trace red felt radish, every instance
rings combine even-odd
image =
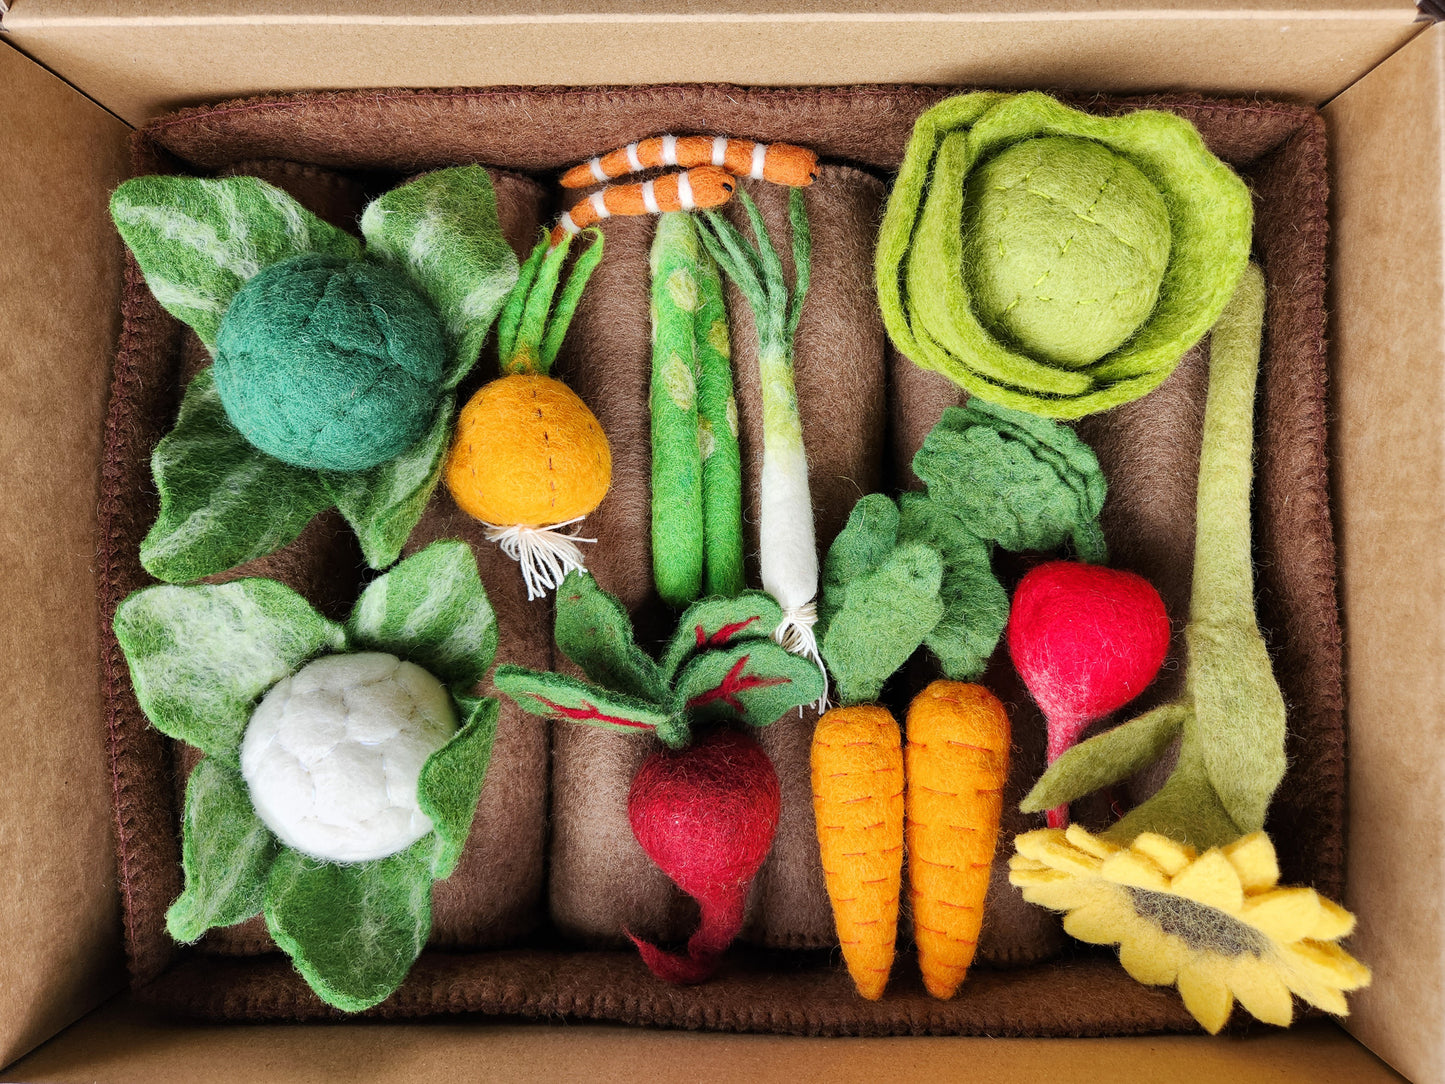
[[[698,901],[701,923],[688,942],[686,955],[671,954],[629,933],[651,972],[666,981],[688,984],[702,982],[714,973],[721,955],[741,930],[749,886],[770,850],[780,814],[780,785],[771,761],[756,741],[738,732],[723,729],[681,752],[661,751],[652,755],[635,775],[628,798],[629,821],[640,846],[680,889]]]
[[[1075,744],[1088,724],[1121,708],[1144,690],[1155,678],[1168,652],[1170,623],[1158,592],[1147,580],[1131,572],[1067,561],[1054,561],[1037,566],[1024,576],[1013,595],[1007,632],[1008,648],[1016,669],[1047,720],[1047,758],[1050,764]],[[1068,824],[1067,804],[1048,810],[1049,827],[1061,828]]]

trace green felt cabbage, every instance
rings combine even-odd
[[[788,712],[821,699],[825,686],[823,673],[814,661],[789,652],[771,639],[753,639],[696,654],[678,673],[674,686],[674,703],[679,711],[698,721],[739,722],[755,727],[767,727]]]
[[[176,426],[158,444],[152,457],[152,470],[160,501],[159,516],[140,546],[140,560],[149,573],[167,582],[186,582],[233,568],[293,541],[310,520],[332,502],[317,473],[284,463],[255,448],[232,424],[222,405],[209,368],[194,377],[182,402]]]
[[[950,98],[918,119],[887,206],[876,254],[876,286],[885,324],[894,344],[917,364],[944,373],[975,396],[1028,412],[1063,418],[1078,417],[1136,399],[1159,385],[1214,322],[1233,292],[1248,257],[1252,219],[1251,198],[1241,179],[1210,153],[1192,124],[1175,114],[1144,110],[1110,118],[1082,113],[1037,92],[1021,94],[976,93]],[[1157,224],[1160,202],[1168,217],[1167,264],[1158,279],[1157,299],[1136,327],[1123,326],[1150,291],[1163,244]],[[1040,172],[1034,175],[1013,154],[1038,155]],[[995,186],[971,184],[979,171],[997,173]],[[988,294],[980,312],[974,289]]]
[[[360,225],[371,255],[403,269],[420,286],[438,312],[453,348],[443,379],[443,387],[454,388],[476,362],[487,333],[518,277],[518,261],[501,233],[493,187],[486,170],[476,165],[434,171],[383,195],[366,206]]]
[[[222,585],[188,587],[156,586],[132,594],[118,606],[113,630],[127,659],[137,700],[157,729],[231,765],[237,764],[241,738],[254,706],[267,689],[320,653],[340,650],[346,645],[342,628],[318,615],[303,598],[277,581],[245,579]]]
[[[354,238],[317,218],[280,190],[254,177],[207,179],[147,175],[124,182],[111,197],[110,213],[157,300],[173,315],[193,328],[206,347],[214,349],[222,318],[240,288],[264,268],[302,254],[317,253],[343,258],[358,258],[362,248]]]
[[[419,808],[433,821],[435,848],[431,861],[431,874],[438,879],[444,879],[453,872],[464,848],[476,810],[497,730],[499,706],[495,699],[456,696],[456,702],[462,722],[458,730],[444,746],[433,753],[424,764],[418,782]]]
[[[386,999],[401,984],[424,945],[431,927],[431,839],[425,838],[412,847],[387,858],[355,864],[324,863],[289,848],[283,848],[271,869],[266,887],[264,911],[267,929],[316,993],[329,1004],[348,1012],[362,1011]]]
[[[666,699],[665,686],[655,662],[637,646],[630,616],[616,599],[601,589],[590,575],[582,571],[569,572],[556,594],[555,639],[564,654],[596,684],[651,703],[660,703]]]
[[[438,541],[371,582],[356,603],[345,627],[351,648],[390,653],[421,666],[450,687],[454,694],[466,694],[483,678],[495,655],[498,639],[496,621],[479,576],[472,551],[464,542]]]
[[[185,884],[183,894],[172,903],[166,914],[167,929],[176,941],[192,943],[213,927],[234,925],[262,911],[267,876],[279,849],[278,842],[253,811],[247,787],[239,772],[211,756],[199,762],[187,781],[182,827],[182,862]]]

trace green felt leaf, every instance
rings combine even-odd
[[[696,655],[683,667],[675,683],[674,700],[680,714],[687,714],[695,723],[738,721],[756,727],[768,726],[788,712],[821,699],[826,681],[817,663],[790,653],[770,638],[743,641],[723,650],[710,650]]]
[[[1128,777],[1157,761],[1182,727],[1187,711],[1183,704],[1169,703],[1093,737],[1069,749],[1048,768],[1021,802],[1020,809],[1025,812],[1039,812],[1063,805]]]
[[[239,744],[255,702],[270,687],[320,653],[340,650],[346,645],[342,628],[317,614],[302,597],[278,582],[262,579],[244,579],[221,585],[184,587],[156,586],[133,593],[118,606],[113,627],[128,663],[136,696],[147,716],[159,730],[229,764],[237,763]]]
[[[727,648],[745,641],[770,639],[782,621],[782,609],[772,596],[760,591],[747,591],[735,597],[706,599],[692,605],[681,616],[663,657],[662,666],[663,681],[670,687],[682,666],[700,652]]]
[[[327,1003],[346,1012],[362,1011],[386,999],[401,984],[423,947],[431,929],[431,840],[425,838],[406,850],[380,860],[346,865],[324,862],[284,847],[272,867],[265,894],[265,914],[268,930],[313,990]]]
[[[669,746],[676,748],[686,745],[690,737],[686,717],[681,713],[674,714],[662,707],[626,694],[551,672],[541,672],[504,664],[495,670],[492,678],[497,689],[511,697],[526,711],[560,721],[584,724],[633,734],[654,733]]]
[[[186,582],[224,571],[271,552],[292,541],[315,515],[333,503],[315,472],[283,463],[254,448],[228,420],[216,389],[210,368],[197,374],[186,391],[175,428],[159,442],[152,457],[152,470],[160,501],[159,516],[140,546],[140,560],[149,573],[167,582]]]
[[[203,179],[172,176],[145,176],[125,182],[111,195],[110,212],[123,239],[132,252],[153,294],[165,309],[194,329],[204,345],[213,350],[222,317],[242,285],[265,267],[311,251],[346,258],[359,258],[362,248],[354,238],[317,218],[281,190],[253,177]]]
[[[1105,500],[1106,485],[1094,453],[1067,427],[1048,419],[972,399],[964,406],[948,408],[912,462],[916,473],[927,484],[929,495],[957,515],[972,533],[1014,551],[1053,550],[1070,540],[1081,560],[1099,562],[1105,557],[1103,536],[1096,520]]]
[[[944,566],[942,558],[927,545],[913,543],[900,545],[878,569],[852,581],[844,605],[832,616],[820,648],[834,678],[842,705],[876,702],[885,682],[905,663],[945,612],[939,595]]]
[[[262,912],[267,876],[278,851],[278,843],[254,812],[247,786],[238,772],[215,758],[205,758],[193,770],[187,782],[182,828],[182,863],[185,881],[184,891],[172,904],[166,914],[167,928],[173,938],[181,943],[193,943],[211,928],[232,925]]]
[[[346,631],[353,649],[389,652],[421,666],[459,693],[465,693],[483,678],[495,655],[498,637],[495,617],[479,575],[471,548],[459,541],[440,541],[410,557],[370,583],[359,598],[347,622]]]
[[[557,645],[595,684],[659,706],[666,701],[665,687],[656,663],[636,643],[630,616],[618,600],[600,588],[593,577],[581,570],[568,573],[557,593],[554,633]]]
[[[486,169],[475,165],[434,171],[390,191],[367,205],[360,224],[370,253],[398,267],[412,278],[440,314],[452,348],[452,359],[443,376],[443,387],[454,388],[477,361],[486,335],[518,277],[518,261],[500,230],[494,189]]]
[[[438,879],[446,878],[454,871],[468,837],[488,766],[497,730],[499,705],[496,699],[459,696],[456,701],[463,724],[448,743],[433,753],[424,764],[418,781],[418,799],[421,810],[433,821],[435,846],[431,861],[431,873]]]
[[[844,528],[835,538],[825,558],[820,606],[820,619],[824,632],[836,613],[845,605],[850,584],[879,568],[893,551],[897,543],[900,521],[899,507],[887,496],[876,493],[867,495],[856,502]]]
[[[451,438],[455,402],[452,396],[444,396],[428,429],[417,442],[398,457],[360,472],[322,472],[320,477],[328,495],[356,533],[368,565],[378,570],[394,563],[420,519],[439,482]]]
[[[899,536],[901,540],[927,544],[943,558],[943,577],[939,593],[945,612],[923,641],[938,659],[947,678],[972,682],[981,676],[1008,622],[1009,597],[992,570],[991,545],[974,535],[944,505],[921,493],[904,493],[899,500],[901,514]]]

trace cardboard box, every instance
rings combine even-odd
[[[236,12],[216,0],[13,0],[0,41],[0,185],[6,212],[0,222],[0,444],[0,540],[5,592],[4,752],[0,766],[0,1065],[46,1045],[2,1073],[23,1080],[442,1079],[462,1073],[511,1079],[821,1076],[827,1080],[1043,1076],[1054,1081],[1168,1074],[1179,1080],[1394,1080],[1376,1054],[1415,1081],[1445,1080],[1445,939],[1435,902],[1445,884],[1438,820],[1445,724],[1438,712],[1445,641],[1445,566],[1437,556],[1445,473],[1445,28],[1427,26],[1404,0],[1344,0],[1283,10],[1224,0],[1194,6],[1143,0],[1063,12],[1037,4],[743,0],[720,9],[640,0],[526,7],[433,0],[422,12],[379,3],[275,2]],[[804,1040],[454,1021],[424,1024],[225,1028],[157,1020],[117,994],[123,983],[93,589],[99,449],[118,308],[119,247],[105,213],[105,196],[124,173],[128,127],[172,108],[264,90],[389,86],[629,83],[671,80],[777,84],[915,82],[1124,91],[1175,89],[1276,95],[1323,105],[1330,136],[1333,194],[1331,276],[1334,479],[1349,671],[1350,771],[1350,904],[1362,921],[1351,947],[1375,968],[1375,986],[1352,998],[1351,1035],[1320,1023],[1244,1039],[1167,1038],[1061,1041],[964,1039]]]

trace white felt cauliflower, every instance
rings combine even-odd
[[[282,842],[317,858],[340,862],[358,862],[385,857],[411,845],[432,830],[432,821],[419,807],[417,785],[423,764],[458,728],[450,696],[438,680],[420,667],[389,654],[369,652],[320,658],[271,688],[253,714],[241,746],[241,769],[258,816]]]

